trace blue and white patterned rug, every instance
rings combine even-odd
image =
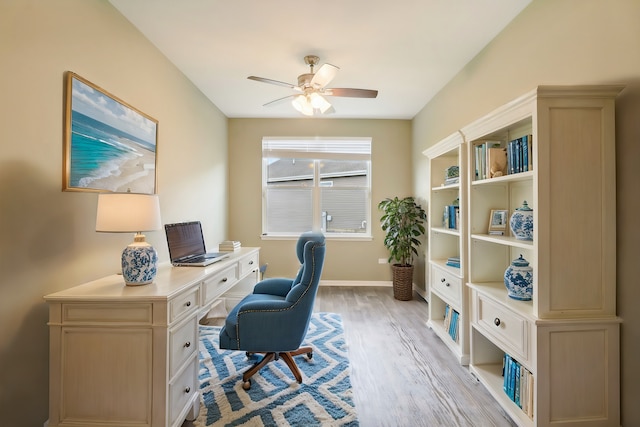
[[[282,359],[268,364],[258,373],[253,376],[251,390],[245,391],[242,387],[242,373],[262,356],[257,354],[251,359],[247,358],[245,352],[220,350],[218,343],[220,327],[212,326],[200,326],[200,369],[199,374],[201,398],[200,414],[194,425],[199,426],[336,426],[353,427],[359,425],[354,405],[349,374],[350,370],[341,317],[334,313],[314,313],[303,345],[309,345],[314,349],[311,361],[304,355],[295,357],[303,377],[303,384],[298,384]]]

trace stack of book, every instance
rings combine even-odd
[[[508,397],[531,418],[533,418],[534,377],[527,369],[509,355],[505,353],[503,361],[503,373],[504,379],[503,384],[503,388]]]
[[[449,266],[453,267],[460,268],[460,258],[459,256],[455,256],[453,257],[449,257],[447,260],[446,265]]]
[[[234,241],[226,240],[228,241],[224,241],[219,244],[219,250],[223,252],[233,252],[241,249],[241,243],[238,241]]]
[[[453,309],[447,304],[445,308],[444,327],[453,341],[458,342],[459,320],[459,313]]]

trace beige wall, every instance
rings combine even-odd
[[[624,426],[640,425],[640,369],[637,361],[640,350],[640,310],[636,308],[640,295],[637,279],[640,275],[639,253],[640,229],[636,224],[639,209],[638,188],[640,182],[637,164],[640,157],[640,10],[639,0],[535,0],[505,30],[470,63],[417,115],[413,122],[413,137],[414,191],[419,195],[426,195],[426,167],[419,154],[426,148],[468,123],[541,84],[624,84],[628,87],[619,97],[617,104],[616,136],[617,140],[617,196],[618,314],[623,318],[622,333],[622,421]],[[589,200],[585,201],[578,209],[590,209]]]
[[[379,225],[380,214],[376,204],[386,197],[411,195],[411,122],[407,120],[341,120],[319,119],[229,119],[229,167],[230,171],[229,212],[229,236],[245,245],[261,246],[261,261],[269,264],[267,276],[289,276],[296,273],[297,263],[294,247],[295,240],[261,240],[261,154],[262,136],[347,136],[372,137],[372,221],[373,241],[329,241],[322,280],[381,281],[390,281],[390,266],[378,264],[378,258],[388,258],[388,253],[382,243],[383,235]],[[423,282],[421,266],[416,277],[416,282]]]
[[[622,412],[624,425],[640,425],[640,384],[640,369],[635,362],[640,346],[640,311],[634,309],[640,291],[634,280],[638,275],[638,228],[633,225],[639,207],[637,198],[640,127],[640,3],[636,0],[536,0],[411,121],[388,120],[274,120],[230,119],[227,132],[227,119],[105,0],[2,0],[0,7],[0,142],[0,325],[0,415],[3,425],[41,426],[47,416],[48,353],[47,314],[42,295],[118,271],[119,253],[131,236],[94,233],[96,194],[62,192],[63,72],[71,70],[159,120],[158,186],[164,222],[202,219],[208,243],[229,237],[263,249],[262,255],[273,275],[292,274],[293,242],[260,240],[260,141],[262,136],[373,136],[374,146],[373,241],[362,244],[330,241],[325,278],[329,280],[390,280],[388,266],[378,265],[377,258],[386,258],[375,204],[384,197],[413,194],[425,198],[426,162],[421,151],[465,124],[539,84],[627,83],[628,89],[619,97],[617,126],[618,174],[618,308],[624,322],[622,329]],[[147,232],[147,239],[159,250],[161,261],[168,260],[163,232]]]
[[[206,98],[106,1],[66,0],[49,1],[3,0],[0,4],[0,231],[0,423],[4,426],[41,426],[48,417],[48,350],[47,309],[42,297],[46,294],[116,272],[121,251],[133,239],[130,235],[95,233],[96,193],[62,191],[63,80],[65,71],[72,70],[159,121],[158,160],[158,186],[163,222],[195,218],[203,220],[207,240],[214,242],[224,239],[227,226],[227,119]],[[166,243],[163,231],[147,232],[147,238],[159,251],[161,261],[167,261]]]

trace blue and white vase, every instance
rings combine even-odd
[[[512,233],[518,240],[524,240],[533,241],[533,210],[528,206],[527,201],[524,201],[522,207],[516,208],[511,217],[509,222]]]
[[[533,295],[533,269],[529,266],[529,262],[520,255],[517,259],[513,260],[511,265],[506,270],[504,274],[504,281],[508,292],[508,296],[514,299],[525,301],[531,300]]]

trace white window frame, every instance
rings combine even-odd
[[[368,137],[315,137],[311,138],[299,137],[264,137],[262,141],[262,240],[273,239],[277,240],[298,238],[299,232],[266,232],[267,222],[266,196],[267,190],[267,158],[301,158],[314,159],[314,170],[312,194],[313,214],[313,230],[325,232],[326,238],[340,240],[372,240],[371,186],[372,164],[371,160],[372,138]],[[347,233],[327,232],[322,229],[321,194],[321,189],[326,186],[320,184],[319,173],[320,169],[319,162],[324,159],[339,160],[367,160],[366,205],[366,227],[364,233]],[[363,187],[353,187],[359,189]]]

